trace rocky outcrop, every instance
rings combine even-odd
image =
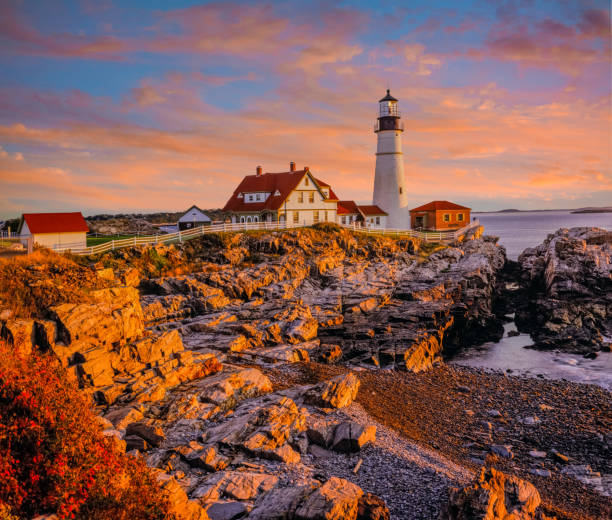
[[[539,492],[531,483],[513,476],[509,476],[493,468],[486,469],[482,468],[481,473],[474,483],[461,489],[457,488],[451,490],[448,506],[441,512],[439,520],[544,520],[548,518],[538,509],[541,501]]]
[[[519,330],[531,333],[536,348],[555,349],[584,354],[591,354],[601,350],[609,350],[612,336],[612,232],[595,228],[561,229],[550,236],[539,246],[525,250],[519,257],[521,281],[526,300],[516,308],[516,322]]]

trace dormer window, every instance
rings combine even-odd
[[[274,192],[274,196],[279,196],[281,195],[279,190],[277,190]]]
[[[240,192],[237,196],[237,198],[243,198],[243,194],[241,193]]]

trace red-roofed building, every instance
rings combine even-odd
[[[252,222],[284,222],[287,218],[289,223],[307,225],[325,221],[336,222],[337,208],[338,199],[329,184],[314,177],[308,166],[301,170],[296,170],[295,163],[291,162],[289,171],[277,173],[263,173],[261,167],[257,167],[255,175],[245,176],[223,208],[224,211],[229,212],[233,223]]]
[[[367,227],[384,228],[386,227],[386,222],[388,214],[384,211],[377,205],[359,205],[357,206],[362,216],[363,214],[364,221]]]
[[[463,206],[447,201],[433,201],[429,203],[410,210],[411,224],[412,229],[419,229],[439,231],[454,229],[458,229],[466,225],[470,222],[471,208]]]
[[[50,248],[67,247],[73,247],[75,248],[86,247],[86,234],[89,229],[80,211],[70,213],[26,213],[22,215],[19,228],[19,233],[25,243],[31,238],[33,243],[42,246]]]
[[[344,225],[349,225],[356,223],[362,226],[381,228],[386,227],[386,221],[387,213],[376,205],[358,205],[353,201],[338,201],[338,223]]]

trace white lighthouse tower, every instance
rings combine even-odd
[[[397,105],[398,100],[391,95],[388,89],[386,95],[379,102],[379,114],[375,127],[375,131],[378,135],[375,175],[373,198],[373,203],[388,213],[387,226],[392,228],[409,229],[409,214],[407,210],[407,199],[401,142],[403,127]]]

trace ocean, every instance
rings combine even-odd
[[[500,237],[499,243],[506,247],[508,259],[517,260],[518,256],[524,249],[538,245],[550,234],[561,228],[582,227],[586,226],[603,228],[612,230],[612,213],[593,213],[573,214],[568,210],[549,211],[501,212],[493,213],[472,213],[473,217],[478,218],[485,229],[485,234]]]

